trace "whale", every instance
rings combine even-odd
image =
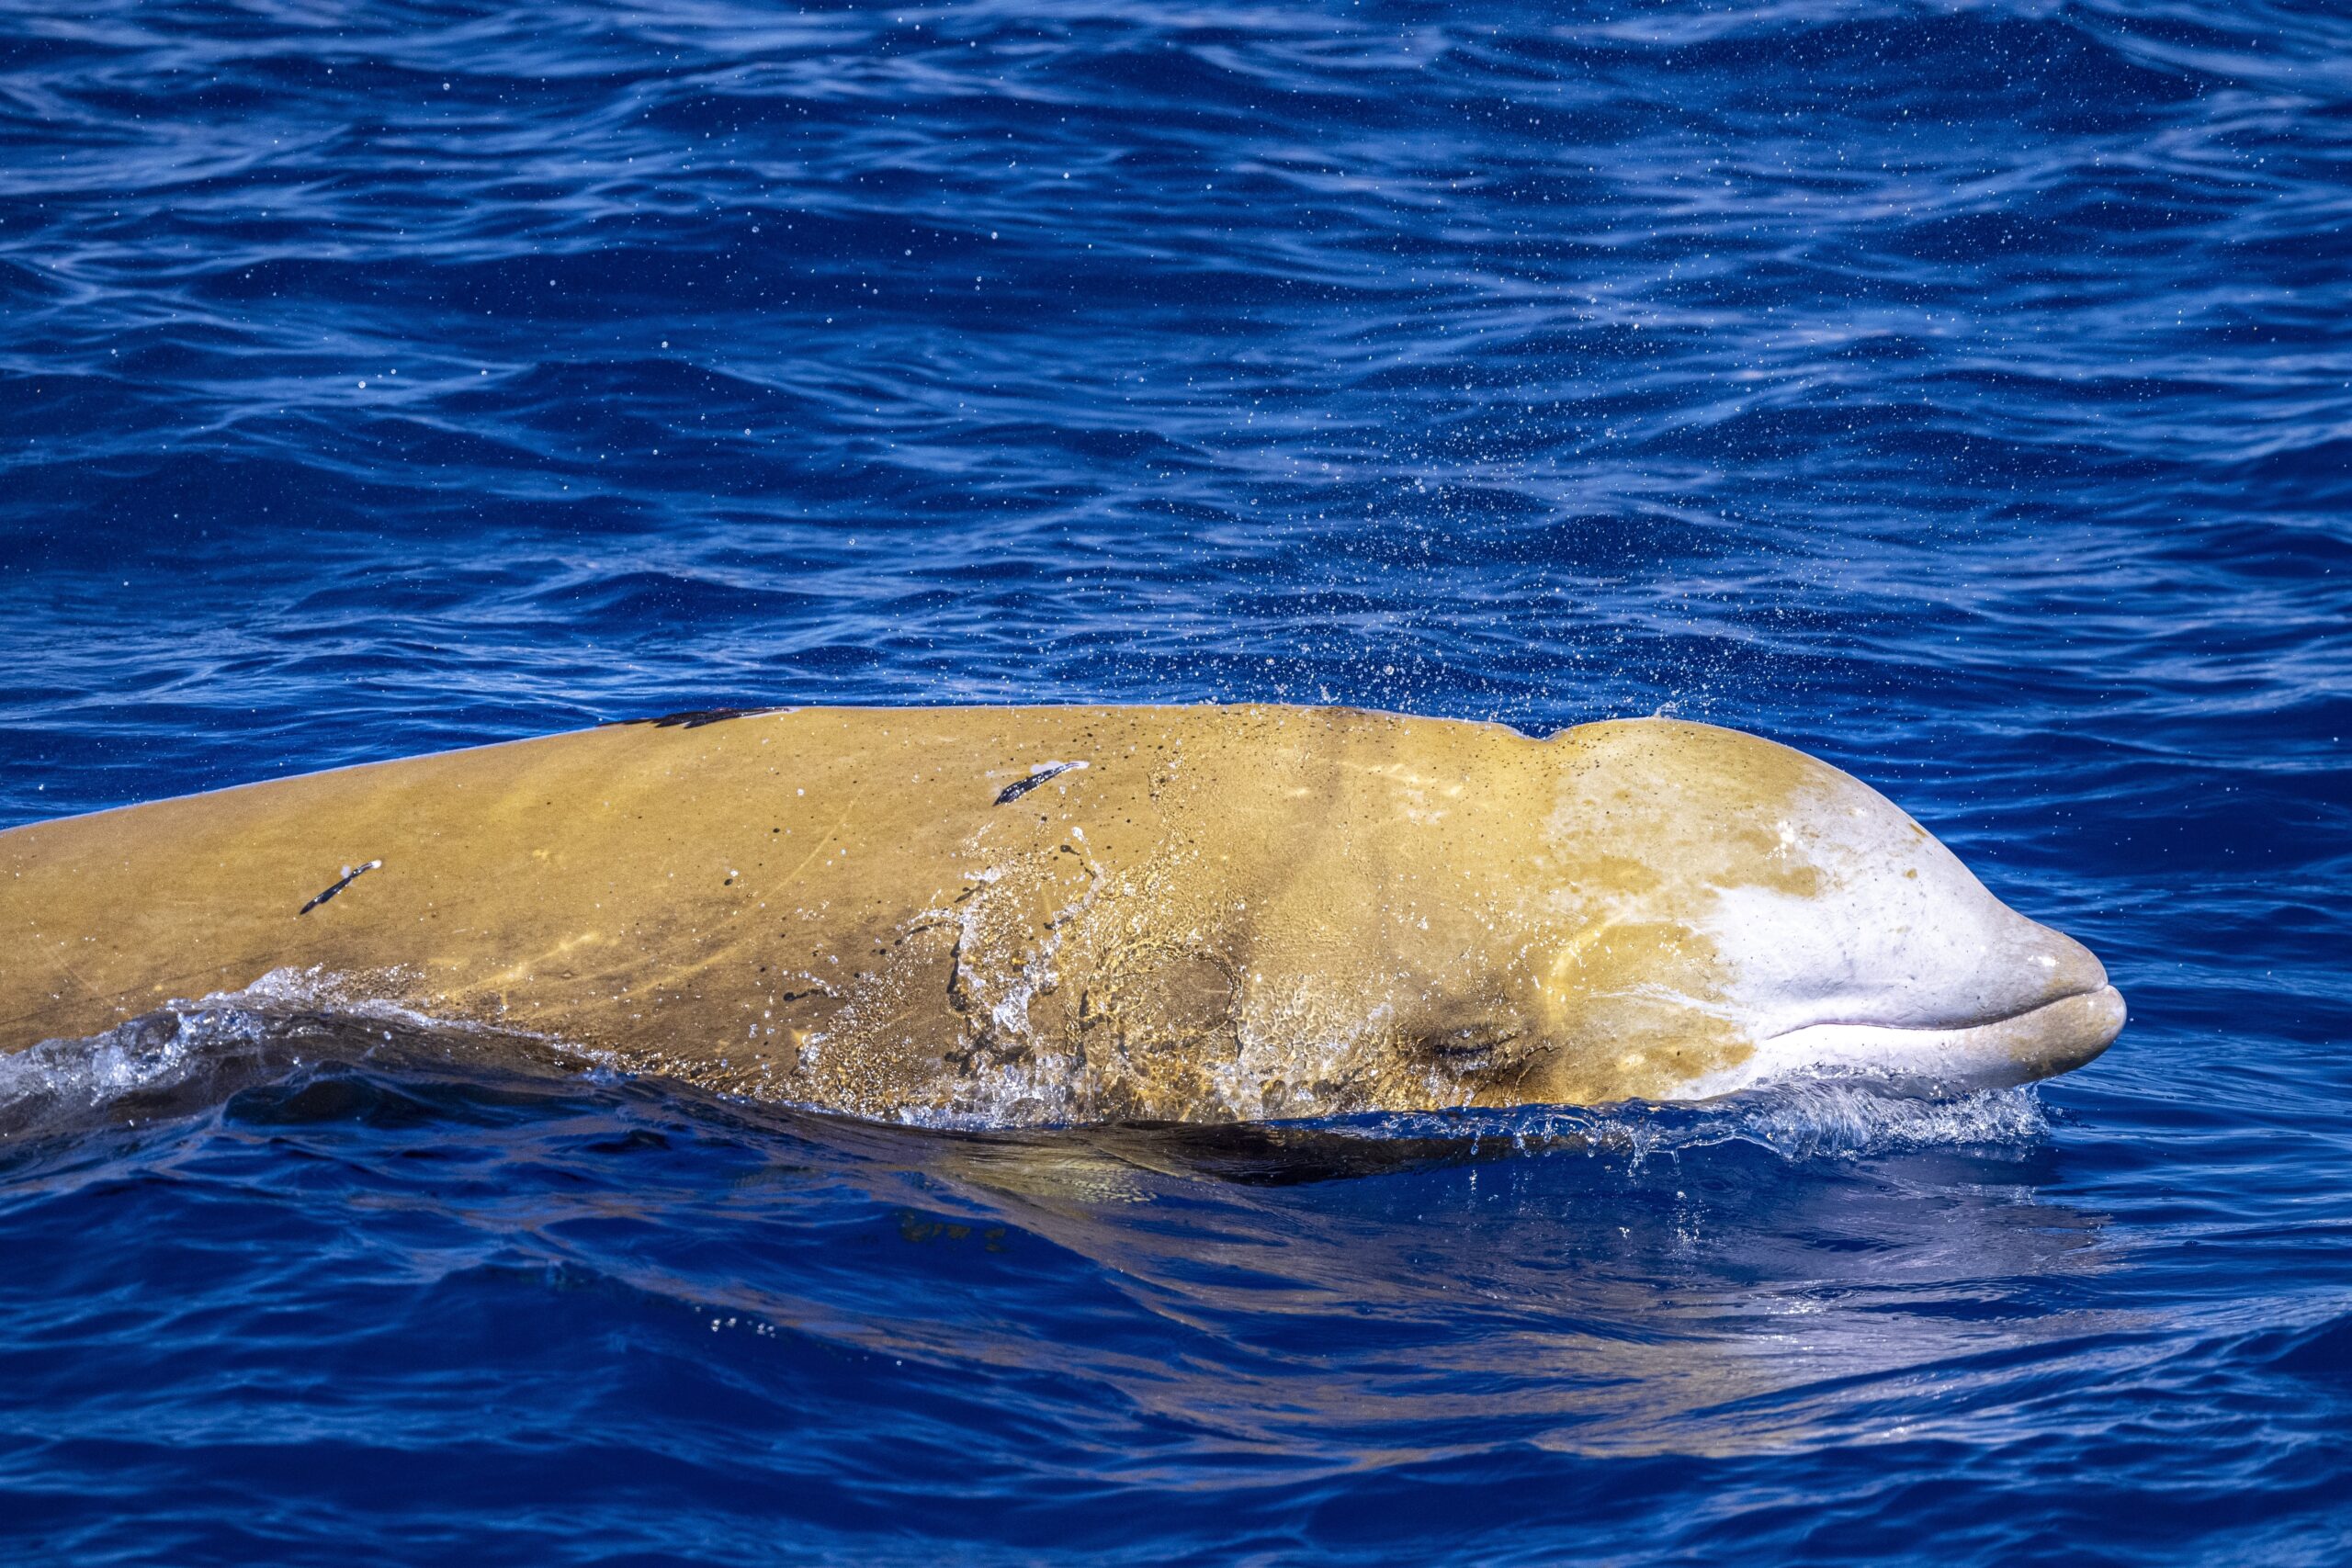
[[[1657,716],[1581,724],[1539,739],[1504,725],[1332,707],[1206,705],[713,710],[315,773],[23,826],[0,836],[0,1052],[100,1034],[146,1017],[293,988],[323,1007],[392,1009],[530,1050],[852,1116],[966,1125],[1260,1121],[1472,1107],[1701,1101],[1799,1078],[1853,1079],[1903,1093],[1953,1094],[2045,1078],[2096,1058],[2124,1026],[2124,1002],[2087,948],[2001,903],[1941,842],[1873,787],[1799,750],[1735,729]]]

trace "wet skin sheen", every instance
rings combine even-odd
[[[1804,1073],[1854,1074],[1932,1091],[2019,1081],[2069,1069],[2098,1055],[2122,1026],[2122,1003],[2086,949],[2002,906],[1933,838],[1872,789],[1801,753],[1736,731],[1658,718],[1584,725],[1539,740],[1499,727],[1338,709],[1204,706],[783,710],[622,726],[279,781],[0,832],[0,1049],[96,1032],[174,1002],[272,982],[341,1002],[385,1002],[602,1054],[617,1066],[864,1115],[1038,1120],[1251,1118],[1460,1105],[1695,1099]]]

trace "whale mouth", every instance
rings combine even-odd
[[[2128,1015],[2124,1000],[2113,985],[2105,983],[2041,1002],[2009,1015],[1951,1026],[1907,1026],[1849,1021],[1815,1022],[1764,1038],[1733,1086],[1709,1086],[1714,1092],[1804,1076],[1868,1078],[1914,1091],[1950,1092],[2008,1087],[2075,1070],[2100,1055],[2120,1032]]]

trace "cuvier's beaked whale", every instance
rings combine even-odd
[[[2125,1009],[2088,950],[2006,908],[1939,842],[1872,788],[1804,754],[1742,732],[1662,718],[1590,723],[1538,740],[1500,726],[1329,708],[1216,705],[799,710],[693,715],[322,773],[0,832],[0,1049],[77,1035],[291,968],[357,998],[585,1048],[618,1066],[864,1116],[999,1122],[1252,1119],[1457,1106],[1694,1100],[1806,1074],[1849,1075],[1935,1092],[2016,1083],[2079,1066],[2118,1034]]]

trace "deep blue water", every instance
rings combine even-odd
[[[173,0],[73,6],[0,2],[0,825],[326,766],[722,703],[1321,699],[1551,727],[1664,709],[1800,744],[1888,790],[2017,906],[2088,941],[2132,1002],[2131,1029],[2091,1069],[2032,1090],[1936,1105],[1808,1090],[1727,1106],[1192,1134],[1108,1129],[963,1137],[854,1124],[611,1077],[518,1076],[458,1062],[434,1035],[242,1015],[0,1063],[0,1542],[20,1562],[2345,1562],[2352,1547],[2352,11],[2323,0],[1725,5],[1044,0],[909,7]]]

